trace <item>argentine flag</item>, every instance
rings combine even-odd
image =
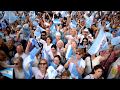
[[[73,53],[72,48],[72,46],[70,44],[67,49],[66,56],[66,60],[69,60]]]
[[[104,34],[103,28],[101,28],[97,37],[88,51],[89,54],[91,55],[96,54],[99,50],[103,49],[103,46],[105,47],[108,47],[103,45],[106,45],[107,45],[106,42],[107,42],[105,32]],[[108,48],[106,48],[106,49],[107,49]]]
[[[4,76],[9,77],[7,78],[13,79],[13,68],[7,68],[5,69],[0,71],[0,73]]]

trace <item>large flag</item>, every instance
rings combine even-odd
[[[92,55],[97,53],[97,52],[102,50],[103,48],[103,50],[108,49],[108,45],[107,47],[108,44],[105,43],[107,43],[106,36],[103,30],[103,28],[101,28],[97,37],[88,51],[89,54]]]
[[[66,56],[66,60],[69,60],[73,53],[72,46],[70,44],[67,49]]]
[[[34,59],[37,53],[39,52],[40,48],[34,47],[32,51],[31,51],[29,56],[25,58],[25,60],[23,62],[23,69],[25,74],[25,78],[28,79],[32,79],[32,64],[33,64],[35,59]]]
[[[112,45],[116,45],[120,44],[120,36],[112,38],[111,43]]]
[[[0,73],[4,76],[9,77],[7,78],[13,79],[13,68],[7,68],[3,70],[0,70]]]

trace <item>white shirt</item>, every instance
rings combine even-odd
[[[91,68],[91,64],[90,57],[87,57],[85,60],[86,65],[85,72],[87,74],[91,73],[92,69]],[[101,56],[97,56],[96,58],[92,60],[92,68],[95,68],[93,67],[97,65],[100,64],[100,60]]]
[[[47,79],[47,72],[44,77],[44,75],[43,75],[38,67],[32,67],[32,71],[34,76],[35,76],[35,79],[44,79],[42,78]]]
[[[81,58],[80,61],[79,68],[85,68],[86,65],[84,60]],[[74,63],[71,62],[68,69],[69,69],[69,70],[72,75],[72,70]]]
[[[85,75],[84,79],[95,79],[93,75],[91,74],[90,74],[86,76]]]
[[[23,69],[21,72],[14,69],[15,73],[15,78],[18,79],[25,79],[25,75]]]
[[[24,53],[22,55],[18,55],[18,53],[16,53],[15,55],[15,59],[17,57],[22,57],[23,59],[24,60],[28,55]]]
[[[54,57],[52,51],[51,51],[48,53],[53,61]],[[60,52],[57,52],[57,55],[60,55],[60,58],[61,56]]]

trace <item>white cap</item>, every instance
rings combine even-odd
[[[25,29],[26,29],[30,26],[28,24],[24,24],[23,27]]]
[[[86,32],[88,32],[88,29],[86,28],[83,30]]]

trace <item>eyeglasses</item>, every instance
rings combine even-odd
[[[18,65],[18,63],[14,63],[14,65]]]
[[[77,55],[81,55],[82,54],[76,53]]]
[[[48,63],[40,63],[40,65],[46,65]]]

